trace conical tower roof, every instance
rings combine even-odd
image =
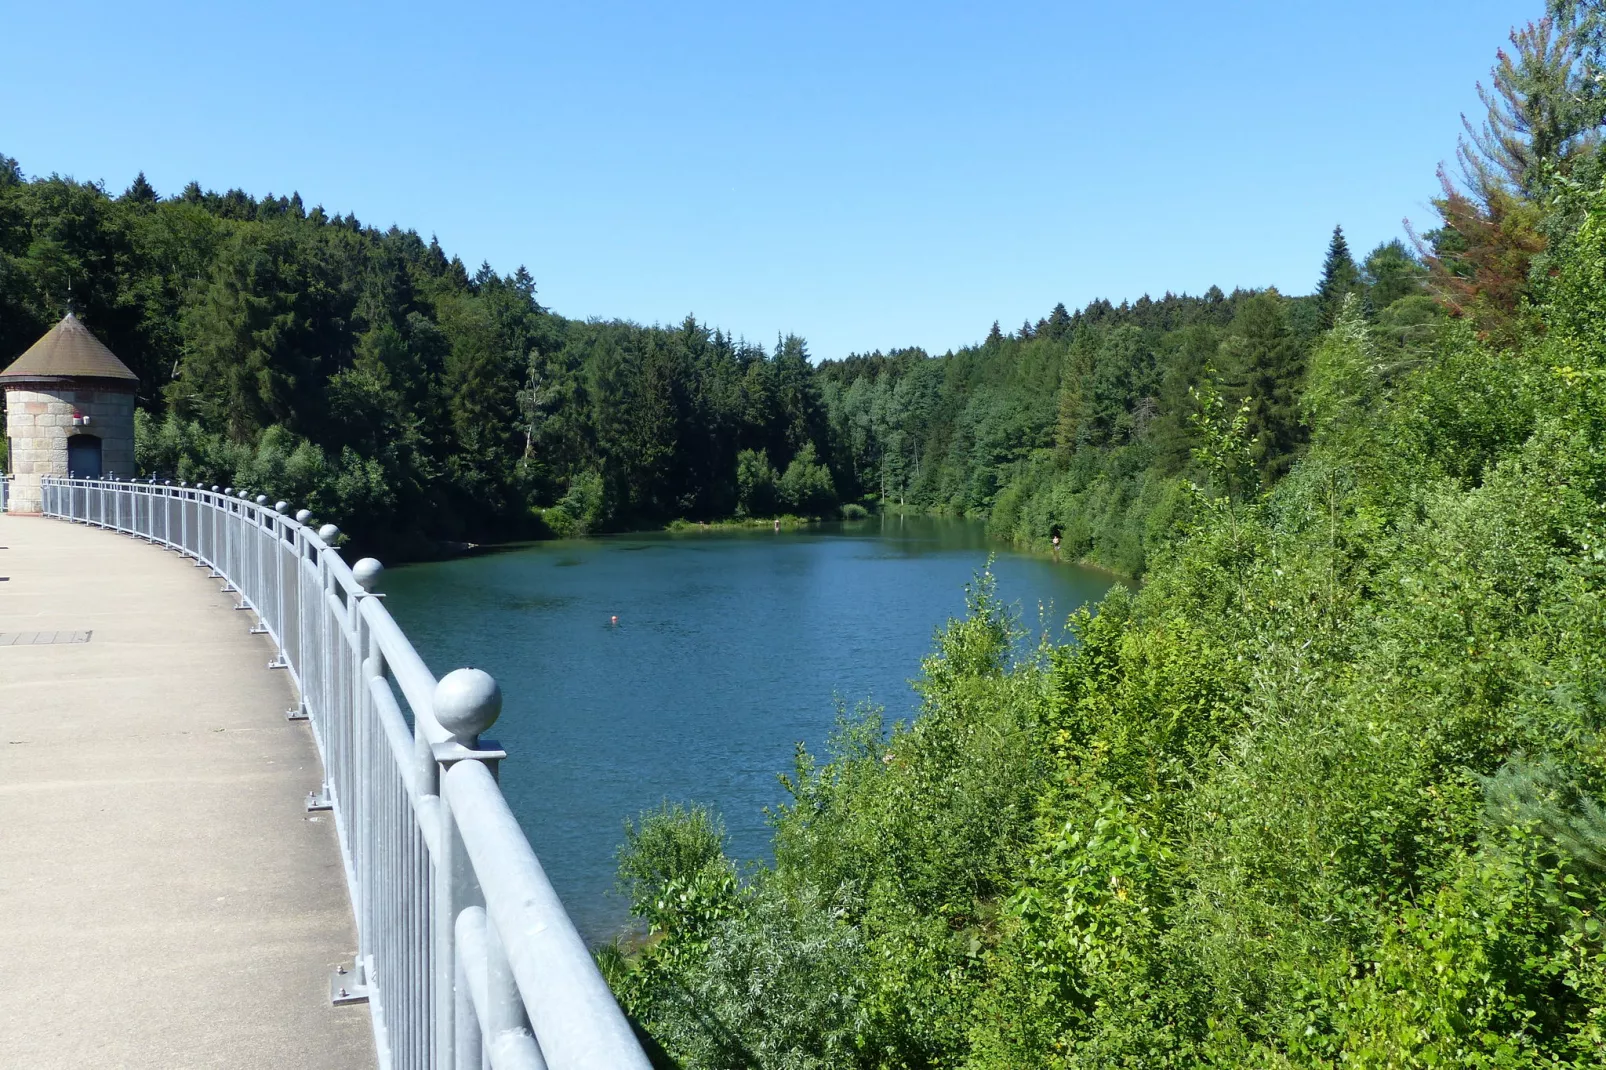
[[[137,382],[137,376],[85,327],[72,313],[68,312],[61,321],[0,374],[0,385],[8,380],[74,378],[88,378]]]

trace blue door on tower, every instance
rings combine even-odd
[[[100,438],[92,435],[79,434],[70,437],[67,442],[68,454],[68,469],[71,477],[83,479],[99,479],[102,474],[102,443]]]

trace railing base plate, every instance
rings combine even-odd
[[[306,798],[306,811],[311,812],[332,810],[332,804],[326,788],[316,792],[309,792]]]
[[[330,1003],[337,1006],[369,1002],[368,986],[365,981],[365,972],[360,964],[354,962],[352,968],[338,967],[330,974]]]
[[[303,707],[296,707],[285,711],[285,716],[287,720],[294,721],[303,721],[309,719],[309,715]]]

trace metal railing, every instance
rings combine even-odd
[[[307,805],[333,810],[358,934],[356,961],[330,981],[334,1002],[369,1001],[380,1066],[400,1070],[505,1070],[647,1070],[648,1061],[497,785],[501,751],[479,737],[500,712],[501,695],[493,679],[476,669],[458,669],[437,681],[390,615],[374,588],[382,568],[369,558],[349,567],[332,546],[339,533],[331,525],[314,532],[305,509],[292,518],[287,504],[199,486],[46,477],[43,481],[44,514],[115,530],[176,550],[212,570],[277,648],[269,668],[286,670],[296,682],[301,705],[286,716],[308,719],[323,759],[325,786]]]

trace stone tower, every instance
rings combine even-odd
[[[137,377],[70,312],[63,319],[0,374],[0,387],[4,388],[9,470],[12,478],[8,507],[11,512],[40,512],[42,475],[93,477],[130,476],[134,474],[134,402]]]

